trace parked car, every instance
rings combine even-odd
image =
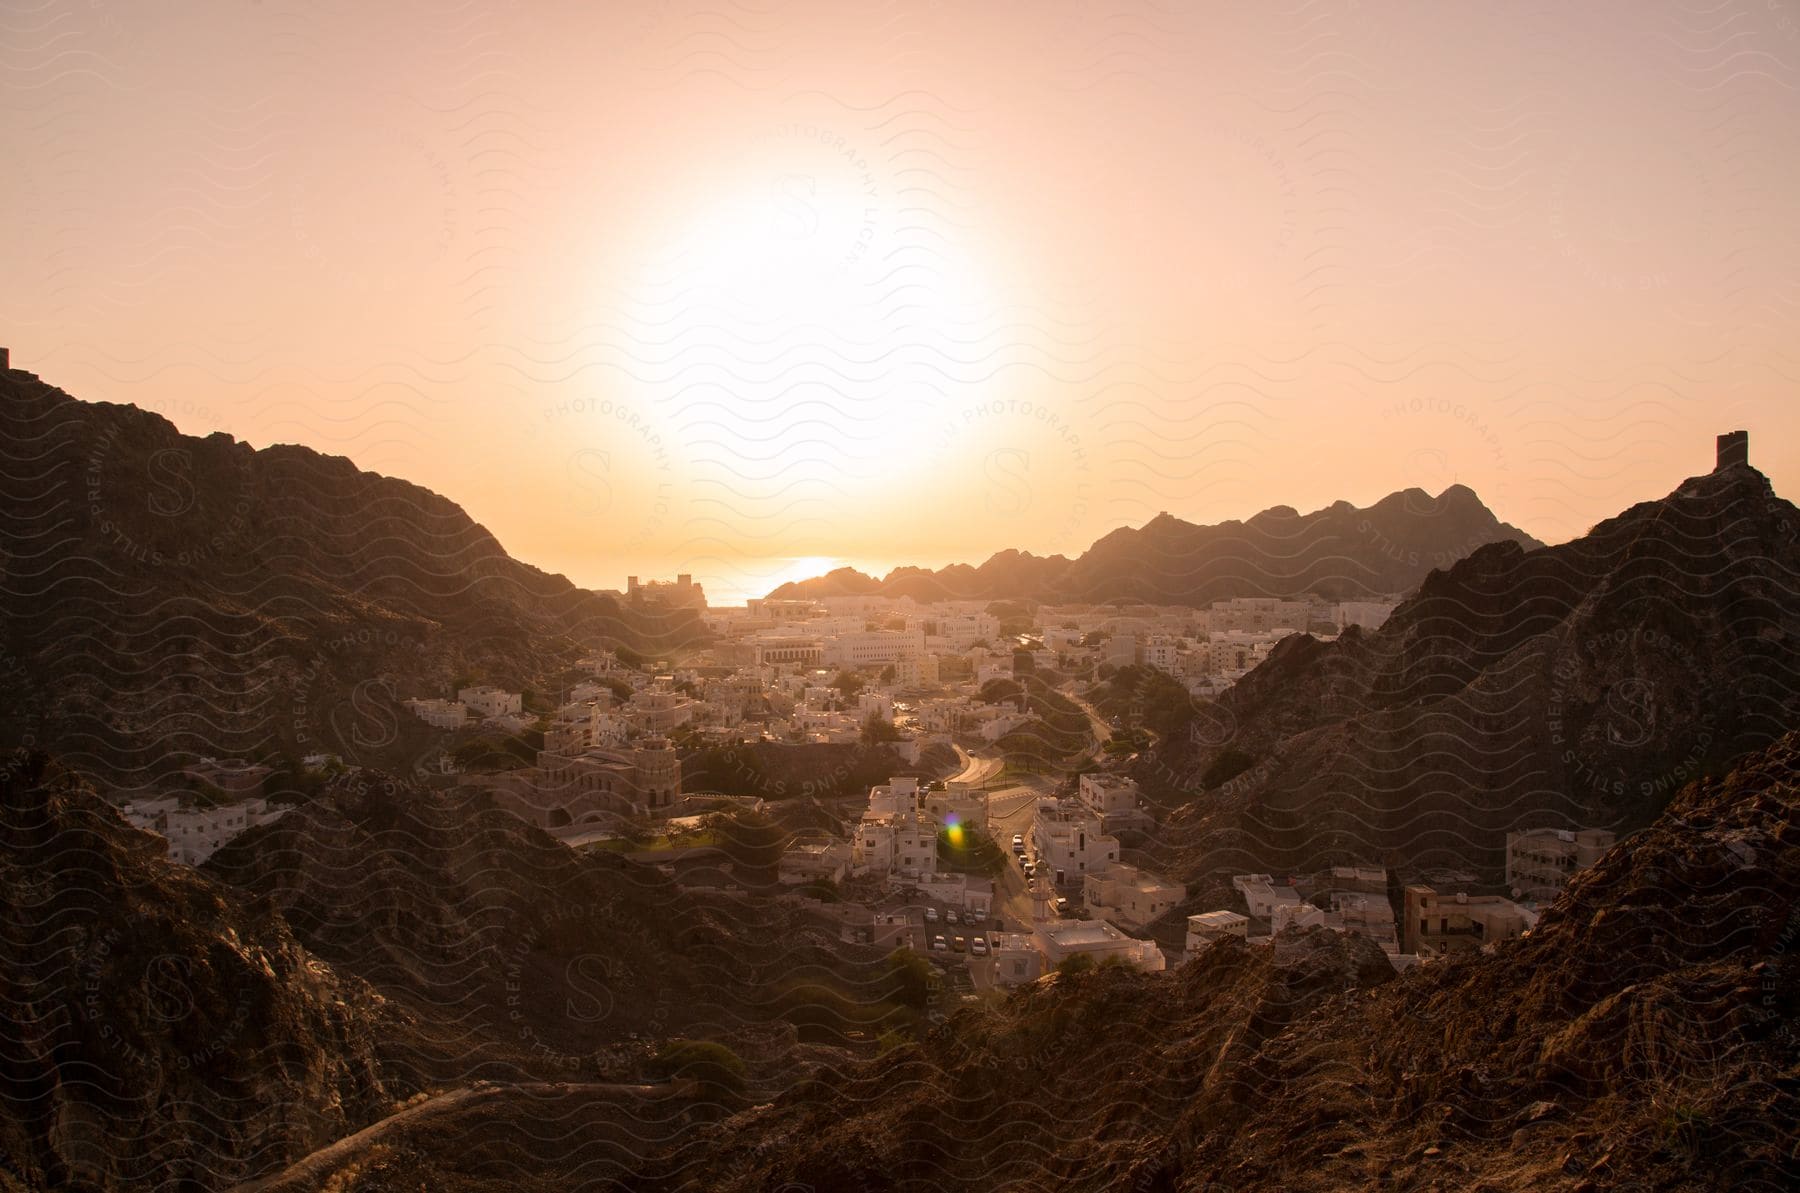
[[[970,940],[970,953],[974,956],[983,957],[988,955],[988,946],[985,938],[977,936]]]
[[[954,909],[948,909],[945,914],[945,922],[952,925],[959,924],[959,919],[958,912]]]
[[[1025,845],[1022,834],[1014,834],[1012,841],[1012,846],[1015,852],[1023,852]]]
[[[959,953],[963,953],[967,951],[967,943],[965,938],[961,935],[954,937],[952,944],[953,951]]]
[[[977,908],[971,914],[969,918],[971,922],[979,924],[984,922],[987,918],[987,912],[985,908]]]
[[[932,951],[947,951],[948,947],[945,936],[941,935],[937,935],[933,937],[930,947]]]
[[[1056,909],[1060,915],[1067,915],[1069,908],[1069,900],[1065,897],[1059,897],[1056,901]]]
[[[936,907],[927,907],[924,914],[925,922],[931,924],[939,923],[939,916]]]

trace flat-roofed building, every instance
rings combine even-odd
[[[1083,878],[1083,897],[1089,909],[1125,929],[1139,930],[1171,911],[1186,898],[1186,890],[1183,884],[1168,881],[1142,869],[1122,863],[1114,863],[1102,871],[1086,873]]]
[[[1609,830],[1594,828],[1575,830],[1542,828],[1506,834],[1506,883],[1516,896],[1537,903],[1553,902],[1574,873],[1595,864],[1616,842],[1616,834]]]
[[[1035,856],[1040,865],[1048,865],[1052,874],[1060,871],[1062,883],[1080,883],[1087,873],[1104,869],[1119,860],[1119,839],[1104,833],[1104,820],[1078,801],[1064,800],[1051,803],[1040,803],[1031,831]]]
[[[1048,966],[1054,967],[1076,955],[1089,955],[1097,962],[1114,959],[1149,972],[1158,972],[1165,968],[1166,962],[1161,950],[1152,942],[1131,937],[1106,920],[1052,920],[1036,924],[1035,933]]]
[[[1190,957],[1216,940],[1228,937],[1247,939],[1248,917],[1225,909],[1187,916],[1185,951]]]
[[[1470,950],[1525,934],[1537,921],[1537,914],[1505,897],[1492,895],[1441,894],[1428,885],[1410,885],[1405,889],[1405,912],[1401,930],[1403,953],[1427,956]]]

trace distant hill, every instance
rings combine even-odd
[[[123,778],[145,777],[175,758],[204,754],[270,760],[321,751],[403,767],[413,719],[398,706],[404,696],[446,694],[456,680],[480,677],[520,689],[551,682],[586,646],[618,642],[653,655],[701,634],[693,614],[647,615],[519,562],[454,503],[413,484],[359,470],[347,460],[284,444],[256,451],[224,434],[186,437],[161,417],[130,406],[82,403],[26,372],[0,370],[0,681],[0,744],[28,742],[53,748],[66,764]]]
[[[1025,599],[1050,602],[1101,602],[1120,600],[1198,606],[1242,596],[1297,597],[1313,592],[1328,599],[1356,599],[1410,591],[1433,569],[1446,567],[1486,544],[1508,540],[1528,549],[1542,545],[1529,535],[1497,519],[1470,488],[1456,484],[1435,497],[1415,488],[1395,493],[1365,509],[1343,501],[1305,515],[1279,505],[1245,520],[1201,526],[1164,513],[1141,528],[1113,530],[1072,561],[1060,555],[1040,557],[1016,550],[1000,551],[978,567],[956,564],[936,571],[902,566],[880,580],[845,567],[821,577],[785,584],[769,594],[773,599],[876,594],[927,601],[951,599]]]
[[[1485,547],[1428,580],[1376,633],[1349,632],[1329,643],[1295,635],[1214,704],[1197,704],[1184,731],[1172,733],[1137,766],[1140,779],[1174,811],[1164,834],[1165,861],[1193,876],[1219,871],[1300,872],[1320,863],[1357,860],[1498,869],[1506,831],[1527,827],[1593,825],[1629,829],[1648,823],[1679,788],[1800,724],[1800,510],[1774,494],[1761,472],[1737,465],[1689,480],[1664,499],[1639,504],[1570,543],[1531,551],[1506,541]]]

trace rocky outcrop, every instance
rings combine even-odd
[[[337,779],[315,802],[245,834],[208,859],[203,871],[276,907],[308,950],[369,982],[411,1021],[409,1061],[418,1083],[458,1084],[477,1079],[599,1079],[610,1075],[602,1052],[632,1036],[729,1038],[793,1010],[785,995],[803,985],[821,992],[863,991],[881,967],[880,951],[847,946],[813,928],[791,905],[685,889],[655,868],[606,851],[577,853],[477,795],[443,794],[375,772],[361,771]],[[718,844],[726,858],[741,854],[732,839]]]
[[[1688,481],[1666,499],[1639,505],[1569,543],[1534,551],[1498,542],[1429,577],[1377,632],[1348,632],[1332,643],[1292,637],[1215,704],[1197,706],[1185,731],[1169,735],[1137,770],[1147,787],[1173,808],[1164,861],[1191,874],[1223,868],[1296,871],[1363,858],[1411,867],[1443,865],[1497,872],[1507,830],[1594,824],[1624,830],[1648,824],[1678,789],[1800,723],[1800,511],[1774,494],[1762,474],[1741,465]]]
[[[0,1153],[0,1172],[31,1188],[219,1188],[280,1166],[391,1111],[394,1102],[414,1091],[388,1071],[382,1054],[405,1030],[373,990],[306,951],[273,908],[162,858],[162,842],[128,827],[114,810],[42,757],[19,752],[0,771]]]
[[[961,599],[1099,602],[1122,600],[1201,606],[1222,599],[1247,596],[1300,597],[1313,593],[1334,600],[1382,596],[1411,590],[1434,568],[1446,567],[1486,544],[1508,541],[1529,549],[1541,545],[1523,532],[1498,520],[1469,488],[1457,484],[1435,497],[1416,489],[1396,493],[1365,509],[1343,502],[1304,515],[1285,505],[1266,510],[1247,520],[1199,526],[1164,513],[1141,528],[1121,528],[1103,537],[1077,558],[1040,557],[1015,550],[1001,551],[976,568],[962,563],[934,571],[902,566],[880,581],[845,567],[819,578],[785,584],[770,594],[774,599],[876,594],[927,601]]]
[[[0,650],[0,742],[48,745],[69,765],[126,779],[147,778],[176,758],[203,755],[273,759],[323,751],[390,766],[411,766],[414,722],[398,704],[406,696],[443,694],[458,677],[477,675],[521,689],[555,676],[584,646],[620,642],[654,654],[700,633],[692,612],[657,614],[634,610],[515,561],[455,504],[418,486],[359,470],[347,460],[288,445],[256,450],[225,435],[185,436],[159,416],[129,406],[84,403],[16,369],[0,372],[0,600],[5,628]]]
[[[1792,1078],[1800,1058],[1800,938],[1800,735],[1792,735],[1718,779],[1690,786],[1659,820],[1579,876],[1529,937],[1394,975],[1370,943],[1318,929],[1287,932],[1269,947],[1222,940],[1176,971],[1158,976],[1106,970],[1047,978],[991,1008],[961,1011],[924,1043],[835,1078],[824,1078],[711,1131],[689,1162],[724,1175],[719,1188],[997,1188],[1200,1190],[1786,1188],[1800,1175],[1800,1092]]]

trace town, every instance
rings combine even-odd
[[[1117,963],[1152,972],[1176,965],[1224,935],[1268,944],[1292,926],[1363,934],[1398,968],[1524,934],[1573,873],[1598,858],[1614,841],[1606,830],[1549,827],[1507,835],[1504,887],[1481,886],[1473,874],[1404,885],[1384,867],[1359,862],[1304,875],[1231,874],[1228,896],[1197,907],[1188,887],[1153,868],[1159,815],[1127,772],[1155,735],[1143,723],[1142,680],[1201,704],[1217,696],[1294,633],[1323,638],[1383,624],[1395,602],[1235,598],[1201,609],[1139,605],[1069,606],[857,596],[748,601],[743,607],[708,608],[702,587],[685,574],[672,581],[629,582],[620,597],[647,611],[694,610],[711,639],[680,660],[647,660],[626,649],[596,649],[579,659],[555,700],[485,682],[406,697],[405,708],[443,744],[421,779],[436,789],[475,791],[575,848],[617,850],[684,880],[743,895],[801,900],[844,942],[913,951],[930,959],[963,997],[1033,981],[1053,970]],[[263,788],[269,766],[209,759],[183,769],[172,790],[127,792],[121,807],[132,824],[165,837],[173,860],[196,865],[234,836],[285,811]],[[774,815],[781,849],[772,871],[758,876],[724,858],[718,832],[738,815]],[[779,760],[850,754],[856,763],[790,782],[761,767],[718,765],[755,748]],[[855,769],[887,764],[882,781],[846,791]],[[788,824],[780,814],[798,804],[827,816]],[[309,755],[304,764],[321,772],[343,769],[336,756]],[[1140,681],[1122,708],[1115,687],[1124,673]],[[707,782],[684,784],[684,768],[697,762]]]

